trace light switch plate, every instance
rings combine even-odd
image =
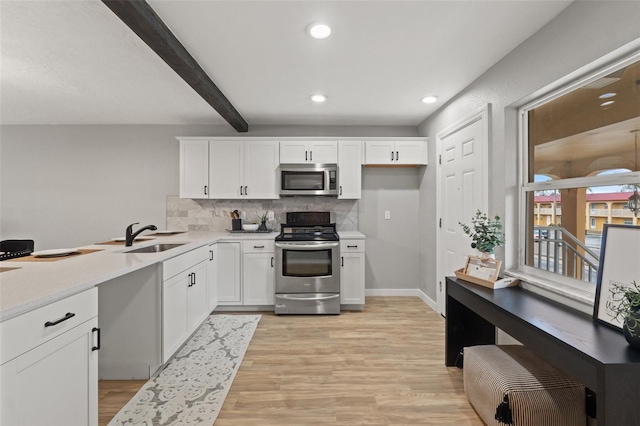
[[[390,211],[386,211],[385,210],[384,215],[385,220],[390,220]]]
[[[268,211],[267,218],[268,220],[273,221],[275,218],[274,212],[272,211]]]

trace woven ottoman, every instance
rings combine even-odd
[[[487,346],[464,347],[464,366],[463,373],[465,394],[483,421],[488,425],[541,426],[583,426],[587,424],[585,406],[585,387],[557,369],[522,345]]]

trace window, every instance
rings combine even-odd
[[[520,109],[522,151],[523,153],[521,197],[521,244],[519,270],[551,282],[561,283],[592,292],[597,279],[601,233],[605,222],[640,225],[639,221],[629,209],[628,198],[640,182],[640,93],[636,81],[640,81],[640,52],[632,56]],[[547,239],[540,238],[542,221],[546,221]],[[539,219],[535,212],[534,205],[540,205]]]
[[[633,220],[631,219],[624,219],[624,225],[633,225]]]

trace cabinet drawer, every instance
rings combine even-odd
[[[2,344],[0,348],[0,365],[61,334],[97,316],[98,312],[98,289],[94,288],[53,303],[0,323],[0,336],[2,336]],[[45,323],[50,323],[46,327]]]
[[[184,271],[201,262],[209,259],[209,250],[207,246],[204,246],[167,260],[163,262],[163,281],[168,279]]]
[[[354,252],[365,252],[365,240],[340,240],[340,249],[341,253]]]
[[[274,243],[275,244],[274,240],[249,240],[247,241],[242,241],[243,253],[257,253],[264,252],[273,253],[275,249]]]

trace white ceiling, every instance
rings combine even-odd
[[[567,7],[572,2],[564,0],[460,1],[285,1],[149,0],[148,2],[250,125],[416,125]],[[0,1],[0,124],[221,124],[226,122],[99,0]],[[306,36],[307,25],[318,20],[330,24],[334,34],[323,41]],[[319,91],[329,98],[324,104],[313,104],[308,97]],[[425,106],[419,99],[428,94],[439,95],[439,103]]]

